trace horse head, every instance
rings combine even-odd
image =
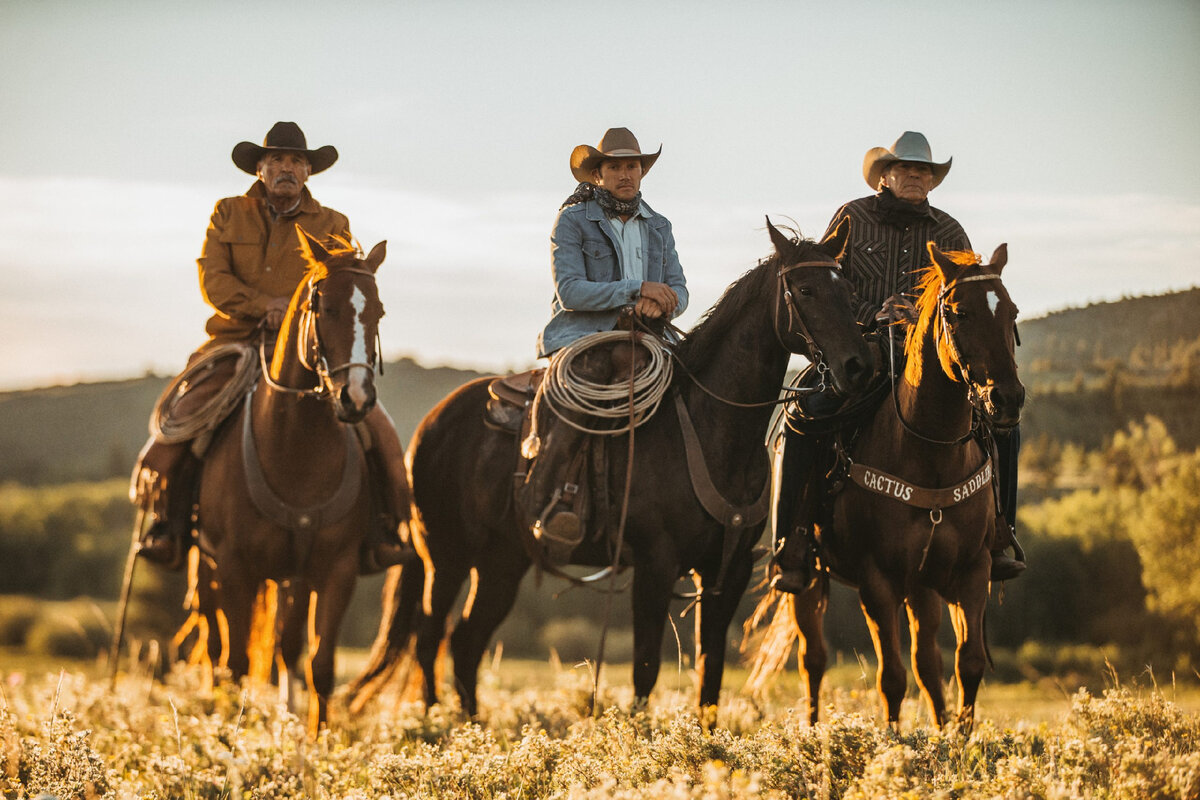
[[[790,352],[805,355],[832,379],[833,388],[842,395],[852,395],[865,389],[874,372],[874,360],[854,316],[852,302],[853,288],[842,272],[838,261],[842,256],[849,233],[849,219],[845,220],[821,243],[789,237],[773,226],[768,217],[767,226],[775,250],[774,261],[777,275],[777,295],[774,310],[776,335],[781,345]]]
[[[993,425],[999,428],[1010,428],[1018,424],[1025,397],[1025,389],[1018,378],[1015,354],[1017,309],[999,277],[1007,261],[1007,245],[1001,243],[986,265],[956,254],[945,254],[931,241],[928,248],[932,261],[931,277],[939,286],[927,293],[936,299],[924,313],[930,315],[942,370],[951,380],[965,382],[972,405]]]
[[[311,265],[304,287],[296,349],[303,364],[318,376],[321,393],[328,396],[340,421],[351,423],[360,422],[376,403],[374,377],[379,358],[377,347],[379,322],[384,313],[374,275],[386,256],[386,241],[378,243],[365,258],[360,258],[357,248],[339,238],[334,240],[338,246],[330,250],[297,225],[303,253]]]

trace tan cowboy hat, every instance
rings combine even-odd
[[[912,162],[930,164],[933,176],[932,188],[940,184],[951,167],[952,157],[942,164],[933,161],[929,144],[925,136],[918,132],[906,131],[895,142],[891,148],[875,147],[867,151],[863,164],[863,175],[872,190],[878,190],[883,173],[890,164],[898,162]]]
[[[628,129],[623,128],[611,128],[606,131],[597,148],[582,144],[573,149],[570,160],[572,174],[579,182],[592,182],[594,172],[606,158],[640,158],[644,175],[661,155],[661,144],[658,151],[652,154],[643,154],[636,138]]]
[[[241,170],[253,175],[257,174],[257,166],[263,156],[272,151],[285,151],[304,153],[310,164],[312,175],[321,172],[333,165],[338,157],[337,150],[330,144],[314,150],[308,150],[305,135],[296,123],[280,121],[275,124],[266,135],[261,146],[245,141],[241,142],[234,147],[232,153],[232,160]]]

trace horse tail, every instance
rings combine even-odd
[[[751,665],[751,670],[743,691],[753,695],[761,694],[775,675],[783,670],[791,654],[793,645],[798,638],[799,630],[795,619],[794,598],[791,594],[770,590],[760,600],[752,614],[743,625],[742,653],[749,649],[751,639],[766,619],[771,618],[758,641]]]
[[[412,661],[414,625],[421,611],[421,599],[424,592],[425,575],[423,562],[418,561],[389,568],[382,592],[382,614],[379,628],[364,668],[351,684],[349,691],[350,711],[356,714],[395,677],[403,679],[407,685],[408,664]],[[397,672],[402,664],[407,668]]]

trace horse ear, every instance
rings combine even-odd
[[[927,248],[934,265],[938,268],[942,275],[944,285],[954,281],[959,275],[963,271],[964,267],[957,264],[940,250],[934,241],[927,242]]]
[[[989,263],[989,267],[993,268],[998,276],[1002,271],[1007,262],[1007,243],[1002,243],[996,249],[993,254]]]
[[[791,243],[789,239],[774,226],[770,221],[769,216],[765,217],[770,237],[777,254],[781,254],[790,247]]]
[[[832,233],[825,237],[819,246],[824,253],[835,261],[841,261],[846,251],[846,243],[850,238],[850,217],[842,217],[842,221],[837,224]]]
[[[323,263],[329,259],[329,252],[298,223],[295,226],[300,243],[302,255],[307,259],[317,262]]]
[[[363,265],[369,269],[372,273],[375,273],[386,257],[386,239],[376,244],[371,250],[363,261]]]

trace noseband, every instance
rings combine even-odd
[[[297,389],[279,384],[271,378],[265,355],[265,339],[260,345],[260,356],[264,378],[273,389],[300,396],[321,398],[335,394],[333,376],[356,367],[363,367],[370,371],[373,379],[376,370],[374,363],[350,361],[330,368],[318,327],[320,288],[324,279],[309,278],[308,295],[301,309],[296,344],[298,360],[304,367],[318,376],[319,382],[315,389]],[[359,274],[374,277],[374,273],[368,270],[342,267],[338,272]],[[378,334],[377,330],[374,344],[376,356],[378,362]]]
[[[818,373],[818,386],[801,389],[791,389],[793,393],[800,391],[807,392],[822,392],[827,388],[825,377],[829,369],[823,358],[823,354],[811,334],[800,311],[796,300],[787,284],[786,276],[797,269],[814,267],[831,268],[840,273],[842,268],[836,262],[826,261],[803,261],[780,267],[777,272],[776,297],[774,320],[774,331],[778,342],[785,351],[794,352],[785,342],[784,336],[799,336],[805,342],[809,357]],[[781,306],[787,310],[787,327],[781,332],[780,326]]]

